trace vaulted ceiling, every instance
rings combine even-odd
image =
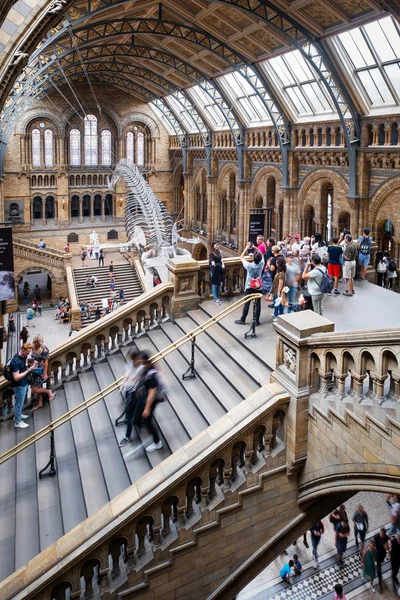
[[[259,62],[296,48],[309,55],[317,66],[325,62],[324,78],[334,74],[335,86],[341,88],[340,77],[341,67],[332,55],[328,41],[331,36],[387,14],[400,12],[396,0],[166,0],[162,3],[150,0],[48,0],[44,2],[4,0],[0,12],[0,109],[5,108],[2,114],[4,128],[32,101],[74,83],[104,83],[122,88],[140,101],[151,101],[202,82],[213,80],[244,65],[257,69]],[[267,75],[258,72],[266,91],[265,97],[270,103],[276,100]],[[346,110],[351,99],[349,94],[344,100]],[[358,112],[356,101],[352,109]]]

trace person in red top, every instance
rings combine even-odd
[[[264,241],[264,237],[262,235],[258,235],[256,240],[256,244],[257,248],[263,255],[266,254],[267,250],[266,245]]]

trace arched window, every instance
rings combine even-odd
[[[48,167],[53,167],[54,165],[53,148],[53,134],[52,130],[48,129],[46,129],[44,135],[44,142],[45,162],[45,166]]]
[[[40,167],[41,165],[41,148],[40,131],[37,129],[33,129],[32,132],[32,166],[35,167]]]
[[[134,161],[134,136],[133,132],[128,132],[126,138],[126,150],[127,160],[129,160],[133,165]]]
[[[111,132],[108,130],[103,130],[101,134],[101,138],[102,160],[102,166],[110,166],[112,162],[111,157]]]
[[[85,165],[90,166],[98,166],[98,154],[97,131],[97,118],[93,115],[87,115],[84,120],[84,139],[85,161]]]
[[[137,137],[137,166],[139,167],[143,167],[145,163],[144,150],[144,135],[142,132],[138,132]]]
[[[70,166],[81,166],[81,135],[78,129],[72,129],[70,133]]]

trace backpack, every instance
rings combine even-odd
[[[42,247],[42,249],[46,248],[46,244],[47,243],[43,242]]]
[[[163,402],[166,398],[166,387],[162,377],[159,372],[155,369],[151,369],[146,373],[145,380],[144,378],[145,382],[149,377],[155,375],[157,382],[157,396],[155,402]]]
[[[396,263],[393,259],[389,259],[388,266],[388,268],[387,266],[389,272],[393,272],[392,273],[397,271],[397,267]]]
[[[267,270],[262,273],[261,282],[262,280],[261,294],[265,295],[269,294],[272,286],[272,278],[271,273]]]
[[[323,271],[323,270],[317,267],[316,266],[316,270],[323,274],[323,278],[321,284],[320,284],[316,281],[320,288],[322,293],[330,294],[332,292],[334,283],[332,277],[328,274],[327,270]]]
[[[371,251],[371,242],[369,238],[364,238],[360,245],[359,250],[362,254],[369,255]]]
[[[386,265],[383,261],[379,261],[377,265],[377,272],[380,273],[385,273],[387,269]]]
[[[13,358],[8,361],[3,368],[3,372],[2,374],[5,379],[9,382],[11,383],[15,383],[15,382],[12,371],[11,370],[11,361],[19,354],[15,354]]]

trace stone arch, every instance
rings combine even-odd
[[[200,243],[196,244],[193,249],[192,254],[193,259],[197,260],[198,261],[202,260],[206,260],[208,255],[207,248],[201,241]]]
[[[113,125],[118,136],[122,135],[123,128],[121,124],[121,117],[119,113],[114,109],[108,105],[102,103],[102,111],[110,120]],[[76,113],[76,109],[70,109],[65,112],[64,119],[62,126],[62,134],[67,136],[67,130],[70,120]],[[86,109],[88,113],[93,112],[98,113],[98,108],[94,103],[90,103],[86,105]]]
[[[370,221],[373,227],[376,225],[378,213],[382,206],[385,199],[398,189],[400,188],[400,176],[395,176],[388,179],[379,186],[375,192],[371,199],[370,212]]]
[[[156,121],[150,116],[140,112],[134,112],[123,118],[119,117],[119,123],[121,132],[120,135],[124,135],[125,129],[133,122],[142,122],[147,126],[150,131],[152,137],[159,138],[160,136],[160,130],[158,125]],[[106,110],[109,110],[108,106]]]
[[[18,121],[18,123],[15,129],[16,134],[24,135],[28,133],[29,126],[31,122],[37,119],[46,119],[52,122],[56,130],[56,135],[61,135],[64,129],[64,122],[59,118],[55,115],[55,113],[45,108],[35,108],[27,111],[22,119]]]
[[[217,187],[217,194],[219,194],[221,190],[224,186],[225,178],[229,175],[231,171],[234,171],[236,175],[236,178],[238,178],[238,167],[236,163],[229,163],[225,165],[224,165],[220,172],[218,176]]]
[[[398,213],[398,206],[400,195],[400,177],[396,176],[391,178],[383,183],[378,189],[372,198],[369,220],[372,231],[372,236],[377,239],[380,250],[389,249],[392,257],[397,261],[399,260],[400,244],[400,217]],[[388,225],[389,229],[386,231],[386,221],[389,221]]]
[[[299,190],[298,205],[301,217],[300,228],[304,236],[305,224],[305,214],[306,205],[313,206],[315,213],[315,231],[319,231],[326,237],[326,231],[328,223],[328,195],[331,194],[331,201],[332,211],[330,225],[331,235],[339,234],[339,214],[345,212],[352,214],[352,209],[347,199],[348,185],[344,178],[341,175],[330,169],[319,169],[309,174],[304,180]]]

